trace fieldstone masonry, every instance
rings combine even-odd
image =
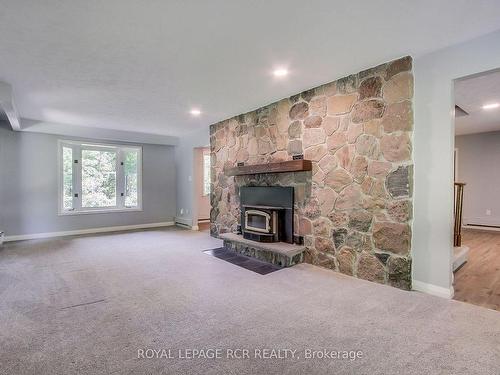
[[[251,112],[211,125],[210,132],[212,172],[211,191],[211,234],[216,237],[222,233],[235,231],[240,219],[238,191],[241,186],[293,186],[295,190],[295,232],[304,236],[307,262],[371,281],[388,284],[403,289],[411,289],[411,264],[412,176],[413,82],[411,57],[405,57],[301,93]],[[242,161],[247,165],[289,160],[296,154],[302,154],[314,163],[312,172],[269,174],[228,177],[224,171]]]

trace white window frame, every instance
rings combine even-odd
[[[88,214],[142,211],[142,176],[143,172],[142,157],[142,147],[123,144],[110,144],[59,139],[58,144],[58,216]],[[81,204],[82,195],[81,191],[73,191],[73,204],[73,208],[69,210],[64,208],[63,150],[63,146],[72,148],[73,152],[72,176],[73,180],[73,188],[77,190],[81,190],[81,163],[82,147],[86,150],[114,151],[117,153],[116,164],[116,206],[108,207],[82,207]],[[138,167],[137,185],[138,199],[138,205],[133,207],[125,207],[125,190],[125,179],[124,168],[122,164],[124,160],[124,151],[133,150],[138,152],[138,159],[137,163]],[[74,193],[78,193],[78,197],[74,197]],[[78,163],[73,162],[77,159]]]

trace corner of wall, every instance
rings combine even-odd
[[[412,290],[422,292],[446,299],[452,299],[454,295],[454,290],[453,285],[449,288],[442,287],[440,286],[427,283],[416,280],[412,280]]]
[[[194,175],[194,148],[209,146],[209,128],[205,127],[193,132],[189,133],[179,138],[179,143],[175,150],[176,181],[177,185],[176,214],[176,221],[190,227],[193,225],[193,207],[195,206],[193,181]],[[182,208],[183,214],[180,213]],[[186,211],[190,213],[185,214]]]

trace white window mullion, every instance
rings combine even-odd
[[[124,162],[124,154],[121,148],[117,152],[116,178],[116,182],[117,186],[116,185],[117,197],[117,208],[125,208],[125,191],[126,183],[125,185]]]
[[[73,148],[73,205],[73,209],[77,211],[81,210],[82,203],[82,154],[80,146],[74,145]]]

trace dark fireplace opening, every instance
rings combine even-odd
[[[294,192],[293,187],[253,187],[245,186],[240,188],[241,229],[244,238],[261,242],[281,242],[293,243],[293,231],[294,225],[293,220]]]

